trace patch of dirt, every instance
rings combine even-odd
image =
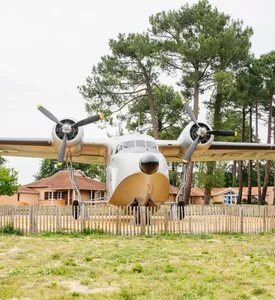
[[[62,285],[70,290],[70,291],[75,292],[92,294],[101,293],[109,293],[114,291],[118,289],[118,287],[114,286],[105,287],[101,288],[90,288],[86,286],[81,285],[79,282],[75,281],[65,281],[61,282]]]
[[[21,249],[17,248],[19,247],[13,247],[15,248],[11,248],[8,252],[9,254],[12,253],[16,252]]]

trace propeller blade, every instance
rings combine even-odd
[[[198,136],[189,147],[184,157],[184,160],[189,161],[191,159],[192,155],[196,148],[198,144],[200,137],[201,136]]]
[[[193,112],[189,106],[185,103],[184,102],[184,107],[191,119],[199,128],[200,126],[198,124],[196,119],[193,113]]]
[[[67,133],[64,133],[64,138],[63,138],[61,146],[59,151],[58,160],[58,164],[60,167],[63,163],[66,149],[67,139]]]
[[[72,126],[73,127],[77,127],[86,125],[97,121],[103,118],[102,114],[97,114],[99,115],[91,116],[89,117],[79,121]]]
[[[46,116],[53,121],[58,124],[63,125],[54,115],[45,108],[43,106],[39,105],[37,107],[40,112],[41,112]]]
[[[213,131],[209,131],[206,133],[218,136],[236,136],[239,134],[235,131],[227,130],[211,130]]]

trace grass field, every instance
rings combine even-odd
[[[81,234],[73,235],[43,234],[45,235],[29,236],[0,235],[0,299],[275,299],[275,234],[245,235],[166,235],[131,237],[94,234],[85,236]]]

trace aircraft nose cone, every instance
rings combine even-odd
[[[140,160],[139,164],[141,171],[147,174],[151,174],[155,173],[158,169],[159,165],[159,161],[157,157],[155,155],[149,154],[145,154]]]

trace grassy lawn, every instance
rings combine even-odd
[[[275,299],[275,234],[247,235],[166,235],[134,237],[99,235],[78,236],[66,235],[49,235],[28,236],[0,235],[0,299],[178,299]]]

